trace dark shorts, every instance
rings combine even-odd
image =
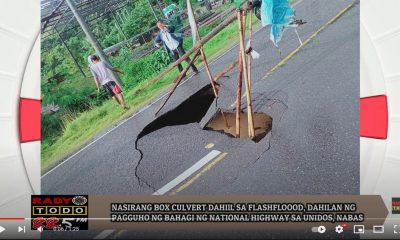
[[[118,94],[122,93],[122,91],[118,84],[117,85],[114,81],[110,81],[103,85],[103,86],[108,93],[111,97],[116,96],[114,95]]]

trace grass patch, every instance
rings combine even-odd
[[[62,159],[70,155],[87,143],[94,137],[117,122],[127,118],[143,106],[152,101],[171,86],[172,81],[178,74],[178,70],[175,68],[151,86],[135,95],[133,93],[158,73],[156,72],[147,78],[135,83],[134,86],[124,93],[127,104],[131,107],[129,111],[123,111],[112,99],[105,101],[99,106],[93,106],[87,111],[77,114],[76,118],[64,121],[64,128],[63,133],[52,142],[48,142],[45,138],[42,142],[42,162],[41,167],[43,172],[54,166]],[[238,26],[236,21],[229,25],[208,42],[205,44],[204,49],[209,60],[215,58],[238,42]],[[201,35],[203,36],[212,30],[212,26],[206,26],[199,29]],[[184,49],[190,49],[192,42],[191,37],[184,40]],[[261,25],[257,18],[253,16],[254,25],[252,29],[256,30]],[[126,73],[131,72],[128,66],[121,66],[122,61],[115,65],[123,69]],[[131,84],[130,80],[133,76],[125,76],[123,78],[124,85]],[[202,61],[197,60],[196,64],[199,68],[202,64]],[[93,81],[89,78],[88,81]]]

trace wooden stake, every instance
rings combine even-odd
[[[240,122],[241,102],[241,97],[242,85],[243,63],[242,52],[242,48],[240,48],[239,53],[238,62],[239,60],[238,67],[238,78],[237,87],[236,106],[236,131],[235,133],[237,138],[241,137],[240,136]],[[241,12],[237,10],[237,16],[239,28],[239,32],[240,36],[242,36],[241,31],[241,26],[240,28],[242,21]]]
[[[215,85],[215,81],[212,76],[209,67],[207,59],[205,54],[203,48],[200,48],[200,52],[204,61],[205,68],[207,72],[209,79],[213,89],[214,94],[217,99],[218,96],[218,91],[216,89]],[[224,112],[220,109],[221,114],[225,122],[226,127],[229,129],[230,127],[226,119]],[[199,33],[197,33],[199,37],[200,39],[200,37]]]
[[[252,58],[250,53],[247,55],[248,59],[248,76],[250,89],[251,91],[252,75],[251,68],[252,62]],[[251,9],[250,11],[249,28],[249,45],[251,49],[252,35],[252,17],[253,13]]]
[[[207,72],[210,82],[212,86],[215,97],[216,98],[218,98],[218,92],[215,86],[215,81],[213,77],[212,76],[208,63],[206,56],[203,49],[203,46],[200,47],[200,52],[203,59],[205,68]],[[223,111],[220,109],[221,114],[225,122],[226,126],[228,129],[230,128],[226,119]],[[201,41],[200,33],[199,33],[196,21],[194,18],[195,24],[195,30],[200,41]],[[190,2],[189,0],[188,6],[191,10],[193,13],[193,10]]]
[[[204,62],[204,66],[208,75],[209,79],[213,89],[215,97],[217,98],[218,97],[218,93],[216,89],[214,80],[211,73],[208,63],[205,53],[203,49],[203,45],[201,45],[200,48],[200,52]],[[197,37],[201,42],[201,39],[197,24],[196,20],[195,20],[193,11],[192,6],[190,1],[189,0],[187,8],[190,9],[193,14],[194,25],[195,31],[197,35]]]
[[[204,65],[206,70],[211,84],[214,92],[214,94],[216,98],[218,97],[218,93],[215,86],[215,82],[211,74],[206,56],[202,47],[200,48],[200,52],[204,61]]]
[[[215,83],[217,79],[213,79],[213,78],[209,69],[208,63],[204,52],[202,48],[200,48],[200,51],[202,55],[205,65],[206,71],[207,69],[208,76],[210,80],[211,84],[213,88],[214,94],[217,99],[218,96],[218,92],[215,87]],[[221,108],[220,110],[221,114],[224,120],[226,126],[229,130],[230,127],[225,116],[225,115]]]
[[[238,76],[237,88],[236,105],[236,137],[239,138],[240,136],[240,121],[241,105],[241,101],[242,83],[242,76],[243,64],[240,51],[239,52]]]
[[[249,66],[248,55],[246,51],[246,30],[247,24],[246,26],[247,18],[247,12],[246,10],[242,10],[242,20],[243,18],[242,26],[242,30],[244,46],[244,52],[245,58],[247,58],[245,63],[243,67],[246,68],[247,72],[247,76],[245,78],[250,79],[248,78],[249,72]],[[250,137],[252,136],[250,124],[249,121],[249,117],[248,120],[248,134]],[[251,88],[248,89],[250,89],[249,91],[251,92]],[[247,91],[244,93],[247,94]]]
[[[248,78],[248,69],[246,63],[245,49],[244,40],[244,31],[242,18],[238,14],[240,22],[239,24],[240,42],[241,55],[242,59],[244,68],[244,75],[246,91],[247,108],[248,116],[249,137],[252,138],[255,136],[252,109],[252,103],[249,83]],[[246,11],[244,11],[244,15],[246,15]]]
[[[196,60],[200,53],[200,50],[197,50],[197,51],[186,68],[184,69],[176,79],[175,83],[173,87],[167,97],[163,103],[156,112],[155,115],[157,115],[165,105],[172,95],[176,89],[177,87],[180,83],[184,76],[191,66],[192,63]]]
[[[237,59],[237,60],[232,63],[232,64],[225,68],[219,73],[216,75],[214,79],[216,83],[220,78],[221,78],[228,72],[234,68],[239,62],[239,59]]]
[[[228,130],[230,128],[229,124],[222,109],[220,109],[220,112],[224,121],[227,128]]]

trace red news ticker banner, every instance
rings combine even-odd
[[[21,143],[36,141],[39,141],[41,138],[41,125],[40,127],[41,121],[41,100],[22,98],[20,99],[19,118],[19,129],[20,139]]]
[[[360,136],[362,137],[380,139],[387,139],[388,129],[388,116],[387,97],[383,95],[378,96],[373,96],[360,99]]]

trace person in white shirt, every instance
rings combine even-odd
[[[99,57],[95,55],[91,55],[93,56],[89,56],[90,64],[90,69],[95,81],[97,87],[97,91],[100,92],[100,86],[104,86],[103,87],[113,99],[125,109],[128,109],[127,105],[126,105],[123,97],[121,88],[113,79],[110,71],[112,71],[123,74],[123,71],[117,68],[113,67],[108,63],[104,61],[101,61]]]
[[[185,52],[182,45],[183,43],[183,38],[176,33],[174,33],[175,29],[173,26],[169,26],[164,23],[164,22],[160,20],[157,22],[157,26],[160,30],[155,39],[155,45],[158,49],[159,48],[163,45],[166,50],[170,55],[173,59],[175,61],[177,60],[185,54]],[[190,64],[192,69],[195,74],[198,74],[198,70],[194,64]],[[181,64],[179,64],[178,67],[179,71],[182,72],[183,68]],[[190,58],[189,57],[184,60],[189,64],[191,62]]]

